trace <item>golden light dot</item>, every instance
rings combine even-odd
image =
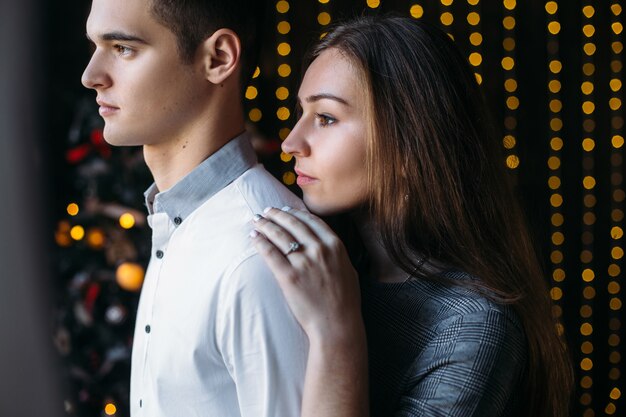
[[[556,232],[552,234],[552,242],[553,244],[558,246],[563,244],[564,240],[564,236],[563,233],[559,232]]]
[[[416,5],[412,5],[410,9],[410,15],[414,18],[420,18],[423,16],[424,12],[423,8],[421,5],[415,4]]]
[[[557,301],[561,299],[563,294],[561,289],[557,287],[555,287],[550,290],[550,295],[552,300]]]
[[[594,271],[588,268],[586,269],[584,269],[581,275],[583,280],[586,282],[590,282],[594,280],[595,279],[595,275]]]
[[[594,84],[588,81],[586,81],[581,84],[581,92],[582,90],[583,94],[588,95],[592,93],[594,89]]]
[[[608,339],[608,342],[609,346],[615,347],[619,345],[620,343],[620,338],[619,336],[615,334],[611,334]]]
[[[320,3],[325,4],[329,2],[331,0],[318,0],[319,2]]]
[[[252,79],[257,78],[260,74],[260,68],[257,66],[255,70]]]
[[[614,295],[619,293],[621,288],[619,284],[620,283],[614,282],[616,281],[612,281],[607,285],[607,289],[609,293]]]
[[[585,358],[581,361],[580,366],[580,368],[583,370],[588,371],[592,369],[593,367],[593,363],[590,358]]]
[[[280,13],[285,13],[289,10],[290,6],[288,2],[289,1],[281,0],[276,3],[276,10]]]
[[[508,16],[504,18],[502,22],[504,28],[508,30],[511,30],[515,28],[515,24],[516,24],[515,18],[511,16]]]
[[[448,37],[452,40],[454,41],[455,39],[453,34],[451,33],[447,33]]]
[[[621,107],[622,103],[620,99],[614,97],[609,100],[609,107],[614,111],[618,110]]]
[[[583,250],[580,255],[580,259],[582,263],[590,263],[593,259],[593,253],[589,250]],[[594,291],[592,287],[587,287],[583,293],[584,295],[586,291],[591,290],[593,295],[595,295],[595,289]],[[586,298],[589,298],[593,296],[590,296]]]
[[[623,45],[621,42],[617,41],[616,42],[612,42],[611,47],[614,53],[619,54],[621,53],[623,49]]]
[[[261,120],[262,116],[262,114],[261,110],[257,108],[254,108],[250,110],[248,115],[249,119],[253,122],[257,122]]]
[[[278,54],[282,56],[286,56],[290,54],[291,50],[291,47],[289,43],[285,42],[282,42],[278,45],[277,50]]]
[[[619,276],[621,272],[621,268],[616,264],[610,264],[607,271],[610,277],[615,277]]]
[[[548,14],[552,14],[551,15],[556,13],[558,9],[558,4],[554,1],[548,1],[545,6],[545,9]]]
[[[552,313],[553,317],[558,318],[560,318],[563,314],[563,312],[561,306],[554,304],[556,305],[552,305]]]
[[[611,25],[611,27],[612,29],[615,34],[619,34],[622,32],[623,28],[622,24],[620,22],[616,22]]]
[[[552,138],[550,143],[551,149],[555,150],[556,151],[560,151],[563,147],[563,140],[559,137],[556,137]]]
[[[286,100],[289,96],[289,91],[286,87],[282,86],[277,89],[275,93],[276,97],[280,100]]]
[[[563,197],[559,194],[553,194],[550,198],[550,202],[553,207],[560,207],[563,203]]]
[[[55,233],[55,240],[58,245],[62,247],[66,247],[71,245],[71,238],[67,232],[57,231]]]
[[[518,108],[520,103],[518,98],[514,96],[511,96],[507,98],[506,103],[507,107],[512,110],[516,110]]]
[[[514,148],[516,144],[516,140],[514,136],[510,135],[506,135],[503,139],[503,145],[506,149],[510,149]]]
[[[591,43],[586,43],[583,47],[583,49],[586,55],[590,56],[594,54],[596,50],[596,48],[595,44]]]
[[[505,81],[504,86],[505,90],[510,93],[515,92],[517,89],[517,81],[514,79],[510,78]]]
[[[291,26],[289,22],[285,21],[280,21],[277,26],[277,30],[279,33],[284,35],[285,34],[289,33],[291,29]]]
[[[624,140],[623,136],[619,135],[614,135],[611,140],[611,143],[614,148],[618,148],[617,149],[622,147],[624,143]]]
[[[593,329],[592,325],[588,323],[585,323],[580,326],[580,333],[585,336],[588,336],[592,334],[593,333]]]
[[[478,4],[480,0],[467,0],[467,1],[469,5],[473,5],[474,6]]]
[[[590,101],[587,101],[583,103],[581,107],[582,107],[583,114],[584,113],[588,115],[594,112],[595,108],[595,104],[594,103]]]
[[[502,67],[506,70],[510,70],[514,68],[515,63],[512,57],[504,57],[501,62]]]
[[[480,16],[478,13],[474,12],[470,12],[467,16],[467,21],[470,25],[475,26],[479,24],[480,20]]]
[[[622,221],[624,217],[624,214],[622,210],[618,209],[615,209],[611,211],[611,219],[616,222]]]
[[[611,251],[611,256],[612,258],[617,260],[623,258],[624,252],[624,250],[620,247],[614,247]]]
[[[279,130],[279,137],[281,140],[285,140],[291,132],[291,129],[287,127],[284,127]]]
[[[595,214],[590,212],[586,212],[583,217],[583,221],[585,225],[592,225],[595,223],[596,219]]]
[[[503,41],[503,48],[507,51],[512,51],[514,48],[515,50],[515,41],[514,39],[510,37],[506,37]]]
[[[595,147],[595,142],[593,139],[589,138],[585,138],[582,143],[582,147],[585,151],[589,152],[592,151]]]
[[[115,414],[117,410],[115,405],[111,403],[109,403],[105,406],[104,410],[107,415],[111,415],[110,416]]]
[[[284,184],[288,185],[292,185],[294,184],[296,180],[296,176],[293,172],[289,171],[289,172],[284,173],[282,179]]]
[[[119,221],[120,226],[125,229],[129,229],[133,227],[135,224],[135,218],[132,214],[128,213],[125,213],[120,216]]]
[[[69,232],[71,227],[70,223],[67,221],[63,221],[60,221],[58,225],[58,230],[64,232]]]
[[[621,391],[617,388],[613,388],[610,393],[610,398],[614,400],[618,400],[621,396]]]
[[[589,354],[593,352],[593,344],[588,341],[586,341],[581,344],[581,352],[588,355]],[[586,378],[586,379],[591,380],[591,378],[587,377]],[[591,383],[588,384],[591,385]],[[582,380],[581,383],[582,385]]]
[[[83,239],[85,235],[85,231],[83,227],[79,225],[75,225],[77,226],[72,227],[70,231],[70,235],[74,240],[79,241]]]
[[[549,65],[550,71],[553,73],[560,73],[560,72],[562,69],[562,64],[560,61],[556,60],[552,60]]]
[[[504,6],[507,10],[511,10],[515,9],[516,5],[516,0],[504,0],[504,3],[503,1]]]
[[[282,152],[281,152],[280,156],[281,160],[282,161],[286,163],[291,161],[293,159],[293,155]]]
[[[116,274],[116,283],[123,289],[129,291],[140,291],[145,275],[145,270],[141,265],[131,262],[124,262],[117,267]]]
[[[595,11],[595,9],[591,6],[587,5],[589,6],[585,6],[582,11],[585,16],[585,17],[590,18],[594,15]]]
[[[561,28],[561,26],[559,22],[555,21],[551,21],[548,25],[548,30],[551,34],[555,35],[559,33]]]
[[[325,12],[320,12],[317,18],[319,24],[323,26],[328,25],[331,21],[331,17],[329,13]]]
[[[564,221],[564,217],[563,215],[559,213],[556,213],[551,216],[551,222],[553,226],[559,227],[563,225]]]
[[[291,66],[287,64],[282,64],[278,67],[277,71],[279,75],[279,76],[284,78],[289,76],[291,73]]]
[[[563,123],[561,119],[557,117],[550,119],[550,127],[553,131],[557,132],[561,130],[563,126]]]
[[[71,216],[76,216],[79,212],[79,208],[78,204],[74,203],[70,203],[67,207],[67,213]]]
[[[284,121],[290,118],[290,110],[286,107],[281,107],[277,109],[276,115],[279,120]]]
[[[557,156],[553,156],[549,158],[548,159],[548,166],[551,170],[555,170],[559,168],[561,164],[560,158],[556,157]]]
[[[614,15],[617,16],[622,13],[622,7],[618,4],[615,4],[611,5],[611,10]]]
[[[520,163],[519,157],[515,155],[509,155],[506,159],[506,164],[509,169],[517,169]]]
[[[452,14],[449,12],[445,12],[441,14],[440,19],[441,23],[446,26],[450,26],[453,22],[454,19]]]
[[[588,24],[584,26],[582,30],[586,37],[592,37],[595,32],[595,27],[592,25]]]
[[[594,74],[595,70],[595,65],[592,63],[585,63],[583,66],[583,73],[588,76],[590,76]]]
[[[445,6],[449,6],[452,5],[452,4],[454,0],[441,0],[441,4]]]
[[[622,228],[618,226],[614,226],[611,230],[611,238],[615,240],[620,239],[623,237],[623,230]]]
[[[246,90],[245,96],[248,100],[252,100],[256,98],[258,94],[258,91],[256,87],[252,86],[248,86]]]
[[[549,91],[553,93],[558,93],[561,89],[561,85],[560,81],[556,80],[551,80],[548,84]]]
[[[477,32],[473,32],[470,36],[469,39],[471,44],[475,46],[478,46],[482,44],[483,39],[481,34]]]
[[[376,8],[380,6],[380,0],[367,0],[367,5],[371,8]]]
[[[549,188],[554,190],[559,188],[561,185],[561,181],[559,177],[555,176],[551,176],[548,180],[548,184]]]
[[[609,85],[612,91],[615,92],[619,91],[622,87],[622,82],[620,79],[614,78],[613,80],[612,78],[609,84]]]
[[[89,246],[94,249],[100,249],[104,246],[105,240],[105,234],[99,229],[96,228],[87,230],[87,237],[86,239]]]
[[[611,68],[612,72],[617,73],[619,73],[622,69],[622,62],[619,60],[614,60],[612,61],[611,62]]]
[[[618,380],[619,379],[621,374],[619,368],[611,368],[611,370],[609,372],[609,378],[614,381]]]
[[[556,282],[560,282],[564,281],[566,275],[564,270],[560,268],[556,269],[555,269],[553,273],[553,278]]]
[[[474,75],[476,79],[476,80],[479,85],[482,84],[483,79],[481,75],[482,74],[476,73],[474,73]]]
[[[585,393],[581,395],[579,400],[582,405],[589,405],[591,401],[591,396],[589,393]],[[595,417],[595,412],[591,409],[586,409],[583,413],[582,417]]]
[[[607,415],[612,415],[615,413],[616,409],[616,408],[615,404],[609,402],[605,408],[605,410],[604,410]]]
[[[472,66],[479,66],[482,62],[482,56],[481,54],[477,52],[474,52],[470,54],[469,58],[469,62],[470,62]]]
[[[592,316],[593,312],[591,306],[587,305],[583,305],[580,309],[580,316],[584,318],[588,318]]]
[[[616,311],[616,310],[620,310],[622,306],[622,303],[620,299],[615,297],[610,300],[609,305],[610,309]]]
[[[555,250],[551,252],[550,258],[552,263],[554,264],[558,264],[562,262],[563,260],[563,254],[562,252],[558,250]]]

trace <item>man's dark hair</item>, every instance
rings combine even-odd
[[[177,36],[179,52],[182,60],[188,64],[193,59],[199,45],[216,31],[221,28],[227,28],[236,32],[242,42],[241,67],[241,76],[242,90],[247,80],[251,77],[259,56],[266,5],[266,0],[152,0],[151,11],[157,20],[172,31]]]

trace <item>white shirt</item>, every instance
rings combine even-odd
[[[247,237],[252,229],[252,217],[268,206],[281,207],[286,205],[302,208],[303,204],[258,164],[245,134],[227,144],[169,190],[160,194],[153,183],[146,193],[150,214],[148,220],[153,231],[152,256],[146,275],[138,309],[132,358],[131,383],[131,417],[194,417],[198,416],[233,417],[299,417],[308,349],[307,337],[291,313],[272,274]]]

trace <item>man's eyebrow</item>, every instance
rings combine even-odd
[[[114,41],[131,42],[135,42],[144,44],[148,43],[146,41],[138,36],[126,33],[119,31],[113,31],[115,32],[110,32],[99,35],[99,39],[103,41]],[[90,36],[86,34],[87,39],[93,42]]]
[[[311,95],[305,98],[306,103],[310,103],[315,102],[323,99],[327,99],[336,101],[347,106],[351,106],[350,105],[347,101],[342,98],[329,93],[319,93],[321,94],[317,94]],[[298,101],[300,101],[299,98]]]

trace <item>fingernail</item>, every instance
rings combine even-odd
[[[263,218],[264,217],[259,214],[255,214],[253,218],[254,221],[256,222]]]
[[[291,210],[292,208],[289,206],[285,206],[281,208],[282,211],[287,212]]]
[[[252,230],[249,235],[249,237],[254,238],[258,236],[259,235],[258,231],[254,230]]]
[[[273,207],[266,207],[263,211],[263,213],[265,213],[269,212],[272,208]]]

